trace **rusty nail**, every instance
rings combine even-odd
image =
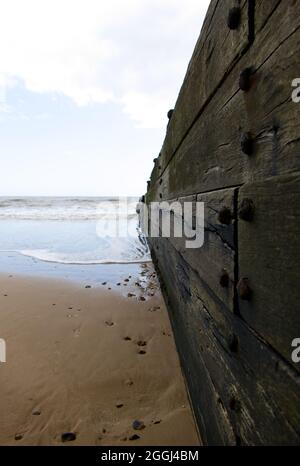
[[[246,198],[241,201],[238,212],[239,218],[245,221],[249,221],[249,222],[253,220],[254,214],[255,209],[254,204],[252,200],[248,198]]]
[[[245,92],[249,90],[251,86],[251,77],[253,73],[253,68],[251,67],[247,67],[249,68],[245,68],[241,73],[239,79],[239,86],[241,90],[245,91]]]
[[[173,114],[174,110],[172,109],[170,109],[167,114],[168,119],[170,120]]]
[[[241,148],[244,154],[245,153],[247,155],[251,155],[253,152],[254,146],[254,142],[252,136],[250,132],[246,132],[248,133],[243,133],[241,137]]]
[[[239,342],[238,337],[234,334],[232,334],[229,341],[229,348],[231,352],[236,353],[238,352],[239,346]]]
[[[239,7],[234,7],[229,10],[227,21],[227,24],[230,29],[233,30],[237,29],[240,23],[241,13],[241,11]]]
[[[227,207],[222,207],[220,211],[219,210],[218,218],[219,222],[223,224],[228,225],[231,223],[232,218],[232,214],[229,208]]]
[[[219,282],[221,286],[225,288],[228,287],[229,283],[229,276],[226,270],[223,270],[221,274]]]
[[[249,285],[249,279],[247,278],[241,278],[238,283],[237,285],[237,289],[240,299],[248,301],[250,301],[250,300],[252,296],[252,291]]]

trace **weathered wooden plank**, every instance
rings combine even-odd
[[[186,275],[186,265],[179,255],[175,258],[173,254],[170,255],[173,249],[170,245],[169,240],[165,238],[152,238],[150,242],[152,246],[152,253],[153,259],[162,275],[163,279],[162,289],[166,292],[166,299],[168,302],[171,321],[174,330],[179,354],[184,370],[195,415],[201,431],[201,437],[203,442],[210,445],[235,445],[235,437],[227,415],[219,401],[219,395],[216,391],[206,367],[203,363],[199,353],[199,348],[192,348],[187,329],[189,321],[182,313],[184,304],[190,299],[189,279]],[[174,293],[174,287],[179,291]],[[169,267],[164,266],[169,263]]]
[[[299,156],[298,158],[300,124],[297,105],[291,101],[291,81],[300,74],[300,66],[297,53],[300,47],[300,3],[289,0],[281,3],[271,16],[269,21],[261,31],[254,44],[231,73],[224,84],[217,92],[191,130],[159,180],[150,184],[149,198],[169,198],[207,191],[219,188],[238,185],[258,178],[291,172],[299,168]],[[252,65],[256,70],[249,92],[240,91],[238,85],[240,71]],[[250,156],[242,153],[240,138],[247,133],[251,133],[254,141],[254,153]],[[278,32],[274,38],[274,28]]]
[[[182,214],[184,211],[184,203],[192,202],[195,208],[195,201],[204,203],[204,242],[202,246],[197,248],[193,248],[187,247],[186,241],[190,241],[190,238],[184,237],[175,237],[171,229],[170,242],[182,257],[198,275],[208,289],[203,298],[207,306],[216,295],[232,313],[234,311],[235,279],[235,267],[234,262],[235,250],[234,226],[236,217],[235,196],[236,194],[234,189],[230,189],[212,192],[200,195],[180,198],[176,200],[182,207]],[[189,225],[189,230],[196,228],[196,221],[192,226],[191,221],[186,215],[183,222]],[[228,212],[229,218],[220,219],[220,213],[224,212]],[[200,231],[201,224],[198,226],[198,239],[201,236]],[[182,218],[178,219],[182,224]]]
[[[174,112],[168,126],[166,139],[152,179],[158,176],[161,170],[165,167],[199,112],[210,98],[248,45],[248,6],[245,0],[220,0],[211,2],[197,43],[186,73],[185,78],[178,97]],[[240,26],[234,30],[230,30],[227,24],[228,15],[230,8],[239,6],[241,13]],[[161,166],[160,171],[157,167]]]
[[[287,364],[265,343],[256,336],[239,317],[227,311],[219,300],[213,300],[209,310],[202,302],[203,289],[198,277],[172,246],[167,238],[152,240],[153,250],[160,252],[155,256],[158,260],[157,265],[165,283],[169,310],[177,344],[184,368],[195,413],[206,443],[211,444],[281,445],[300,444],[300,382],[296,372]]]
[[[239,195],[239,201],[241,205],[244,199],[252,199],[254,206],[254,216],[252,221],[238,220],[239,274],[240,280],[244,277],[250,280],[248,284],[253,291],[250,301],[239,299],[240,313],[247,323],[291,363],[291,341],[300,335],[300,292],[299,288],[300,278],[299,266],[300,262],[300,213],[296,206],[300,206],[300,174],[298,173],[246,185],[241,188]],[[295,368],[300,371],[299,364],[294,364]]]
[[[255,37],[260,32],[263,27],[267,24],[271,16],[282,1],[287,4],[290,3],[285,0],[255,0],[254,21],[254,31]]]

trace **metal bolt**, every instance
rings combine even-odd
[[[241,202],[238,211],[239,218],[245,221],[247,221],[249,222],[253,220],[255,208],[254,204],[252,200],[248,198],[244,198]]]
[[[167,114],[168,119],[170,120],[173,114],[174,110],[172,109],[170,109]]]
[[[248,133],[243,133],[241,137],[241,148],[244,154],[245,153],[246,155],[250,155],[253,153],[254,147],[254,142],[251,133],[247,132]]]
[[[249,285],[249,279],[247,278],[241,278],[238,283],[237,285],[237,289],[240,299],[248,301],[250,301],[250,300],[252,296],[252,290]]]
[[[222,207],[220,211],[219,210],[218,218],[219,222],[223,224],[228,225],[230,224],[232,219],[232,215],[231,210],[227,207]]]
[[[239,7],[234,7],[229,10],[227,21],[227,24],[230,29],[233,30],[237,29],[240,23],[241,15],[241,11]]]
[[[253,68],[251,67],[247,67],[249,68],[245,68],[241,73],[239,79],[239,85],[240,89],[246,92],[247,90],[248,92],[251,86],[251,77],[253,73]]]
[[[223,270],[221,275],[220,278],[219,282],[221,286],[225,288],[228,287],[229,283],[229,276],[226,270]]]

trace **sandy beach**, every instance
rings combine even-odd
[[[0,307],[1,317],[0,336],[7,342],[7,362],[0,365],[0,445],[200,445],[190,408],[168,317],[152,266],[143,264],[137,276],[128,275],[119,282],[104,282],[96,286],[69,280],[0,274]]]

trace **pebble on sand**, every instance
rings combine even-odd
[[[21,434],[16,434],[15,436],[15,440],[17,440],[17,441],[22,439],[23,437],[23,435]]]
[[[90,285],[86,285],[85,287],[86,289],[90,289],[92,287]]]
[[[125,405],[123,403],[119,402],[116,404],[116,408],[121,408]]]
[[[76,440],[76,434],[72,432],[66,432],[61,435],[61,441],[63,442],[67,442]]]
[[[127,379],[125,382],[126,385],[128,386],[132,386],[133,385],[133,381],[131,379]]]
[[[135,297],[136,295],[132,293],[128,293],[127,296],[127,297],[132,298],[130,297]]]
[[[133,435],[129,437],[130,442],[131,441],[137,440],[141,437],[139,435],[135,434],[133,434]]]
[[[136,430],[141,430],[145,428],[145,424],[141,421],[137,420],[134,420],[132,424],[133,429]]]

